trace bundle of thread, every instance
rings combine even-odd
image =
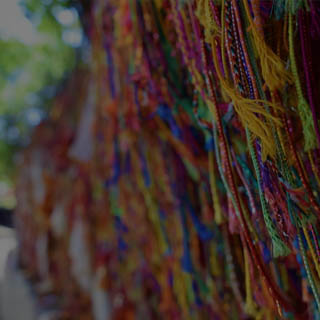
[[[241,319],[318,319],[320,315],[320,252],[319,248],[320,180],[319,148],[320,144],[318,87],[320,78],[318,52],[320,42],[319,3],[314,0],[116,0],[96,1],[92,4],[87,24],[91,55],[86,70],[76,72],[65,91],[57,100],[48,120],[37,128],[31,146],[24,153],[18,184],[16,222],[20,243],[20,262],[38,286],[39,296],[56,293],[60,319]]]

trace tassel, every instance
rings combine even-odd
[[[292,78],[289,72],[285,68],[284,62],[274,53],[270,47],[268,47],[260,32],[258,30],[252,19],[249,7],[247,0],[243,1],[243,2],[248,20],[249,20],[249,30],[252,36],[256,47],[256,51],[260,62],[262,72],[262,76],[271,91],[278,90],[282,89],[286,83],[292,83]]]
[[[306,100],[302,97],[300,97],[298,101],[298,109],[303,127],[303,133],[305,141],[305,146],[304,148],[306,152],[316,148],[317,145],[315,132],[314,128],[312,115],[310,111],[310,108]]]
[[[211,43],[213,38],[216,36],[220,36],[221,32],[221,28],[217,25],[213,17],[211,8],[210,4],[210,0],[200,0],[198,3],[196,11],[196,15],[200,24],[202,25],[204,32],[205,40],[207,43]]]
[[[275,116],[270,114],[263,106],[263,105],[271,107],[282,112],[280,106],[267,101],[258,99],[254,100],[242,97],[239,93],[231,87],[223,77],[218,67],[216,69],[219,79],[221,83],[221,87],[233,102],[234,108],[244,126],[247,127],[254,136],[260,139],[262,147],[264,151],[264,160],[267,154],[274,158],[276,151],[275,143],[273,138],[272,129],[259,115],[270,121],[273,121],[276,126],[281,126],[281,121]],[[212,52],[215,65],[219,66],[215,46],[212,42]],[[212,103],[207,105],[210,109]]]

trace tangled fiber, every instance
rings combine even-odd
[[[17,189],[18,204],[15,217],[20,245],[20,263],[37,286],[39,297],[54,296],[59,319],[177,319],[320,319],[320,252],[319,247],[320,181],[319,86],[320,82],[319,35],[319,2],[315,0],[109,0],[93,0],[86,18],[86,31],[90,46],[88,64],[75,72],[65,89],[56,99],[50,117],[36,129],[31,144],[22,156]]]

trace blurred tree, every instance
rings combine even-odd
[[[49,110],[52,99],[70,73],[74,68],[78,60],[79,54],[77,48],[80,48],[83,40],[79,16],[79,7],[75,7],[73,1],[53,0],[22,0],[20,5],[25,17],[31,21],[34,27],[34,36],[31,42],[24,38],[20,39],[10,36],[10,29],[7,36],[0,33],[0,156],[0,181],[12,185],[15,169],[15,156],[18,150],[27,143],[31,135],[32,128],[39,123]],[[5,7],[6,3],[14,0],[7,0],[2,2],[1,7]],[[0,189],[0,206],[1,204],[1,187]]]

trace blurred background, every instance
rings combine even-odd
[[[77,7],[77,1],[59,0],[0,0],[0,140],[0,207],[3,212],[7,209],[12,210],[15,206],[14,184],[17,164],[19,160],[19,150],[29,142],[33,128],[50,113],[51,100],[63,86],[65,80],[80,60],[84,39],[81,28],[80,19],[81,10]]]
[[[23,281],[16,277],[10,278],[10,289],[6,288],[5,273],[8,253],[13,250],[16,244],[14,233],[10,227],[12,223],[12,213],[16,205],[15,192],[15,178],[19,161],[19,151],[29,142],[32,132],[36,125],[49,114],[53,98],[63,87],[68,76],[81,60],[81,53],[85,43],[80,22],[81,9],[77,7],[78,1],[58,0],[0,0],[0,7],[0,149],[0,282],[1,292],[6,291],[0,300],[0,318],[6,302],[5,298],[10,300],[10,291],[16,296],[17,291],[22,297],[14,297],[14,301],[19,301],[19,308],[12,308],[8,310],[13,313],[3,317],[9,319],[33,319],[32,312],[26,298],[28,290],[23,290]]]

